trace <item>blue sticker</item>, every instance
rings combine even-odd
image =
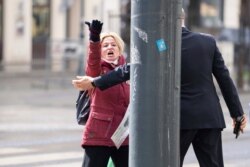
[[[161,52],[167,50],[167,46],[164,41],[163,39],[160,39],[156,41],[157,46],[160,53]]]

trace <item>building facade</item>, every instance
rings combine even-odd
[[[0,0],[0,71],[19,72],[27,72],[36,69],[42,69],[47,68],[46,64],[48,61],[52,68],[56,70],[63,68],[63,61],[66,51],[74,51],[70,47],[76,43],[78,52],[82,52],[80,47],[84,48],[84,43],[87,39],[88,31],[83,23],[86,21],[90,21],[93,19],[98,19],[104,22],[103,31],[115,31],[120,33],[119,20],[119,1],[103,0],[90,1],[84,0],[14,0]]]
[[[93,19],[98,19],[104,22],[103,31],[114,31],[120,34],[127,45],[126,51],[129,56],[130,30],[130,0],[96,0],[94,1],[82,0],[0,0],[0,71],[17,72],[28,72],[37,69],[44,69],[49,68],[55,71],[63,70],[70,67],[69,61],[74,60],[80,71],[84,63],[86,52],[86,47],[88,36],[88,31],[84,21],[90,21]],[[249,69],[248,65],[234,65],[238,59],[239,42],[239,32],[241,28],[240,18],[243,0],[183,0],[183,6],[187,15],[186,22],[189,29],[196,31],[212,33],[217,39],[225,60],[234,78],[242,75],[244,69],[248,70],[247,74],[248,82],[250,82]],[[250,62],[250,58],[246,61]]]

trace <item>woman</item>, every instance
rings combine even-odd
[[[108,163],[109,157],[111,157],[116,167],[128,167],[128,137],[123,143],[121,147],[118,150],[111,139],[111,137],[123,118],[127,109],[129,102],[129,85],[125,82],[103,91],[97,88],[91,91],[91,102],[90,115],[86,124],[83,134],[82,147],[86,150],[82,167],[106,167]],[[116,67],[125,63],[125,59],[122,54],[124,49],[124,41],[114,32],[100,34],[102,27],[102,23],[97,20],[93,20],[91,24],[87,22],[90,32],[90,38],[87,62],[86,71],[86,75],[94,77],[98,76],[112,70]]]

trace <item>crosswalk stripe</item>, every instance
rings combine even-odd
[[[199,164],[197,163],[193,163],[185,164],[184,162],[183,167],[199,167]],[[235,167],[235,165],[225,165],[228,167]]]
[[[79,162],[75,163],[67,163],[61,164],[60,163],[60,167],[80,167],[82,164],[82,162]],[[38,167],[58,167],[59,165],[58,164],[54,164],[52,165],[47,165],[35,166]]]
[[[63,152],[61,153],[52,153],[34,154],[13,156],[3,157],[0,158],[0,166],[15,165],[19,165],[33,163],[40,163],[44,162],[55,161],[55,160],[59,162],[60,160],[73,159],[82,159],[82,152]],[[14,162],[13,160],[14,158]]]
[[[0,148],[0,157],[5,156],[3,155],[14,154],[26,153],[33,152],[31,149],[23,148]]]

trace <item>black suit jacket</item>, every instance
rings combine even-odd
[[[182,28],[181,69],[181,129],[192,129],[215,128],[225,128],[225,123],[220,103],[213,80],[213,76],[217,81],[229,110],[231,117],[235,117],[243,115],[243,111],[236,88],[230,76],[221,54],[216,46],[216,42],[213,37],[209,35],[191,32],[186,28]],[[118,68],[114,71],[99,77],[94,80],[95,85],[101,89],[105,89],[121,82],[123,82],[129,79],[130,69],[130,64]]]

